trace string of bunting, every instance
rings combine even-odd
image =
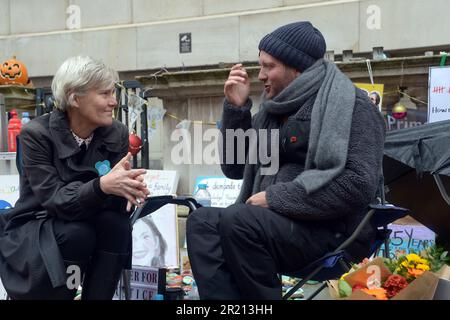
[[[137,113],[142,112],[141,106],[145,104],[148,108],[152,108],[148,101],[134,94],[128,94],[127,89],[121,82],[117,82],[117,86],[124,90],[124,93],[127,97],[130,105],[130,101],[134,101],[134,107],[130,113],[131,120],[132,126],[137,119]],[[220,121],[213,122],[209,122],[197,120],[182,119],[173,114],[170,113],[163,109],[164,110],[160,120],[165,116],[167,116],[176,120],[179,121],[177,128],[189,128],[191,123],[198,124],[210,125],[220,127]],[[413,101],[426,105],[428,105],[428,103],[414,97],[398,89],[398,90],[390,92],[385,92],[384,95],[400,94],[409,98]],[[366,62],[370,80],[373,86],[374,85],[373,74],[372,65],[371,67],[370,59],[367,59]],[[448,53],[446,52],[441,52],[442,57],[440,62],[440,66],[445,66]],[[169,72],[165,69],[161,69],[161,70],[154,74],[155,82],[157,79],[156,74],[163,72]],[[151,121],[154,122],[155,118]]]
[[[386,96],[388,95],[399,94],[403,95],[409,98],[414,101],[424,104],[424,105],[428,105],[428,103],[413,97],[402,91],[398,90],[394,91],[386,92],[382,95]]]
[[[427,106],[428,106],[428,103],[421,100],[413,97],[406,93],[398,89],[390,92],[386,92],[382,95],[388,96],[386,95],[400,94],[409,98],[413,101],[423,104]],[[369,59],[367,59],[366,62],[370,80],[373,86],[374,83],[373,78],[373,73]],[[441,57],[440,66],[441,67],[445,66],[448,55],[448,53],[444,51],[445,52],[440,52]]]
[[[18,109],[29,108],[33,107],[34,108],[40,106],[41,106],[45,107],[46,105],[42,102],[42,103],[36,104],[32,104],[18,105],[20,104],[13,105],[9,105],[8,103],[8,108]]]
[[[164,115],[165,115],[181,122],[177,125],[177,128],[185,128],[191,124],[191,123],[198,124],[210,125],[214,126],[218,126],[218,122],[209,122],[197,120],[182,119],[173,114],[169,113],[164,110]],[[149,108],[153,108],[152,107],[147,100],[143,99],[135,94],[131,94],[127,92],[126,88],[120,83],[117,83],[117,86],[124,90],[124,93],[127,97],[129,101],[134,101],[136,106],[137,105],[145,105]],[[142,109],[137,109],[138,113],[142,112]],[[131,119],[135,121],[137,119]],[[133,123],[135,122],[131,121],[129,121]],[[132,112],[132,114],[134,113],[136,112]],[[134,117],[133,114],[132,117]]]

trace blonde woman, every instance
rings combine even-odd
[[[122,269],[130,261],[131,247],[131,230],[128,212],[131,204],[138,205],[149,193],[143,181],[144,170],[130,169],[128,149],[128,130],[124,125],[112,118],[113,111],[117,104],[115,96],[115,83],[118,79],[118,73],[101,62],[88,57],[76,56],[65,61],[54,76],[52,87],[57,109],[30,122],[22,131],[20,137],[23,153],[20,186],[20,198],[13,209],[4,216],[0,230],[0,272],[4,286],[12,299],[73,299],[77,288],[84,275],[82,299],[112,299]]]

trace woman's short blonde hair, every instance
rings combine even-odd
[[[57,108],[65,112],[71,105],[75,95],[82,95],[93,89],[100,89],[109,88],[115,84],[119,79],[118,74],[115,70],[107,66],[102,62],[87,56],[76,56],[65,60],[56,73],[53,79],[51,88],[54,96]]]

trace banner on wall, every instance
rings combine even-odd
[[[380,112],[381,112],[382,101],[383,97],[384,88],[384,84],[376,84],[358,83],[354,83],[355,86],[366,92],[369,97],[373,103],[377,106]]]

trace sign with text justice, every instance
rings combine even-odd
[[[428,121],[429,123],[441,121],[450,119],[450,67],[431,67],[429,73],[429,92],[428,115]]]

